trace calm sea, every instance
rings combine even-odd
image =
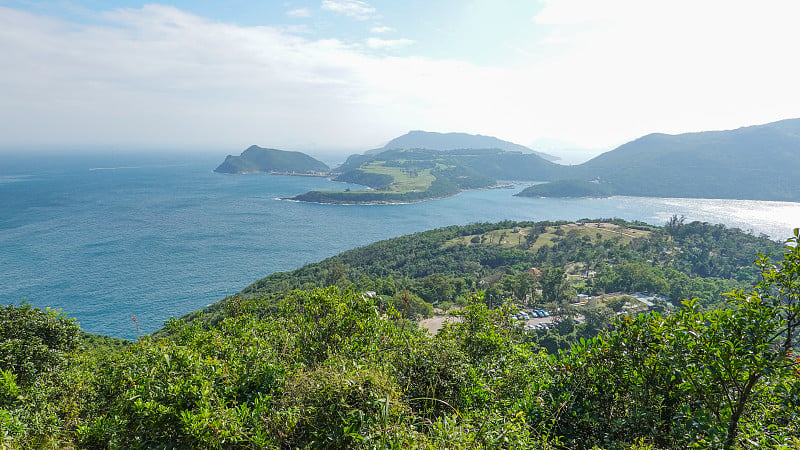
[[[788,237],[793,227],[800,226],[800,203],[689,199],[615,197],[604,199],[532,199],[511,196],[523,188],[470,191],[451,198],[414,204],[361,206],[323,205],[277,200],[313,189],[341,189],[344,185],[320,178],[256,175],[239,176],[214,174],[212,170],[223,157],[162,156],[139,157],[79,157],[5,161],[0,168],[0,304],[18,303],[25,299],[34,306],[60,308],[77,319],[85,331],[129,338],[148,333],[158,329],[170,316],[180,316],[214,302],[271,273],[291,270],[353,248],[383,239],[448,225],[501,220],[548,220],[614,217],[663,225],[673,214],[765,234],[779,241]]]

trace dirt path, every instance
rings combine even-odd
[[[424,319],[419,322],[419,326],[428,330],[428,332],[435,335],[442,326],[446,323],[454,323],[459,322],[462,320],[460,317],[456,317],[448,315],[437,314],[430,318]]]

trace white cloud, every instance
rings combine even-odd
[[[286,12],[287,16],[291,17],[302,18],[306,18],[311,16],[311,12],[309,8],[296,8],[298,9],[293,9]]]
[[[0,147],[22,144],[59,145],[92,142],[114,145],[225,148],[229,153],[254,143],[288,149],[331,148],[367,149],[412,129],[479,132],[509,136],[510,122],[502,118],[507,112],[521,112],[508,103],[517,101],[507,90],[497,90],[508,78],[504,70],[480,69],[466,62],[438,61],[422,58],[385,58],[362,52],[361,48],[335,39],[310,40],[269,27],[245,27],[210,21],[173,8],[153,5],[138,9],[119,10],[104,15],[105,25],[69,23],[0,8],[0,48],[6,69],[0,72],[0,89],[7,94],[0,109],[0,123],[14,132],[0,135]],[[405,42],[373,41],[373,45],[385,48]]]
[[[395,31],[393,28],[386,26],[375,26],[370,29],[370,32],[376,34],[380,34],[387,33]]]
[[[651,10],[658,7],[656,3],[637,0],[608,0],[600,2],[589,0],[542,0],[544,7],[533,19],[534,23],[550,25],[581,25],[617,19],[620,11],[626,10],[630,13]],[[638,14],[630,14],[631,17]]]
[[[366,42],[368,47],[375,49],[393,49],[410,45],[414,43],[414,41],[409,39],[393,39],[389,40],[371,37],[366,40]]]
[[[530,58],[513,67],[482,66],[468,62],[417,57],[388,57],[378,52],[413,43],[406,39],[371,39],[357,42],[303,37],[280,27],[247,27],[210,20],[169,7],[155,5],[111,11],[85,23],[74,23],[0,7],[0,92],[4,92],[0,108],[0,147],[28,144],[53,145],[95,143],[114,145],[224,149],[229,154],[252,143],[290,149],[373,148],[410,129],[482,133],[525,144],[546,136],[590,147],[610,147],[650,132],[681,132],[734,127],[800,116],[800,90],[796,89],[800,66],[794,57],[800,33],[794,19],[800,12],[793,2],[761,4],[755,9],[739,2],[712,3],[675,0],[653,10],[627,9],[631,3],[609,1],[604,11],[569,15],[570,9],[553,10],[550,1],[531,25],[545,30],[538,40],[517,42]]]
[[[7,70],[0,71],[0,90],[15,94],[6,96],[0,109],[0,122],[15,130],[0,137],[0,145],[29,143],[50,144],[92,142],[181,146],[262,143],[297,147],[309,144],[312,139],[341,146],[353,145],[360,137],[348,141],[339,130],[356,128],[363,111],[354,109],[352,101],[360,95],[357,70],[364,58],[337,40],[306,40],[269,27],[242,27],[210,21],[168,7],[147,6],[139,10],[120,10],[104,15],[110,26],[72,24],[0,8],[0,48]],[[309,126],[315,130],[313,138],[308,132]]]
[[[370,18],[376,13],[376,9],[364,1],[356,0],[323,0],[321,6],[323,10],[331,11],[340,14],[359,20],[365,20]]]
[[[738,0],[647,2],[632,0],[614,0],[599,2],[588,0],[548,1],[532,22],[549,33],[542,42],[537,56],[549,51],[552,57],[536,63],[540,78],[553,87],[542,101],[550,105],[553,115],[544,123],[581,123],[580,130],[575,132],[581,139],[611,145],[654,131],[675,133],[733,127],[799,116],[800,91],[791,87],[791,79],[800,76],[800,64],[790,57],[792,42],[800,42],[800,29],[796,25],[796,17],[800,16],[800,3],[786,0],[755,4]],[[595,118],[616,117],[617,126]]]

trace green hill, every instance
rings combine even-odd
[[[792,119],[772,123],[724,131],[712,131],[671,135],[657,133],[644,136],[577,166],[566,167],[550,179],[557,180],[558,184],[537,186],[518,194],[522,196],[574,196],[579,191],[575,183],[582,182],[588,197],[596,194],[665,197],[750,199],[763,200],[800,201],[800,180],[796,169],[800,164],[800,119]]]
[[[485,176],[499,180],[544,181],[558,179],[564,176],[569,168],[549,161],[535,154],[526,154],[518,152],[491,150],[463,150],[452,152],[452,159],[461,165]]]
[[[800,179],[797,175],[797,169],[800,165],[800,118],[726,131],[713,131],[675,135],[651,134],[621,146],[576,167],[574,173],[586,180],[597,180],[614,192],[622,195],[672,197],[694,197],[800,201]]]
[[[713,131],[675,135],[651,134],[635,140],[577,166],[565,166],[554,163],[536,154],[523,152],[530,149],[490,137],[450,133],[445,134],[414,131],[391,141],[379,151],[349,157],[337,170],[339,180],[367,186],[373,190],[340,192],[311,192],[293,198],[299,200],[330,203],[376,203],[418,201],[452,195],[466,189],[490,187],[500,180],[537,181],[559,181],[554,185],[540,185],[519,195],[576,196],[629,195],[640,196],[800,201],[800,177],[796,176],[796,168],[800,166],[800,118],[726,131]],[[225,173],[270,172],[318,173],[328,170],[324,164],[300,153],[257,148],[253,146],[238,157],[230,156],[216,171]]]
[[[300,174],[326,174],[330,169],[326,164],[310,156],[300,152],[263,148],[253,145],[237,156],[228,155],[222,164],[216,168],[214,172],[235,174],[254,173],[277,173]]]
[[[475,135],[464,133],[444,133],[413,130],[402,136],[393,139],[381,148],[365,152],[369,154],[379,153],[388,150],[420,148],[443,151],[465,149],[495,149],[514,152],[529,153],[535,154],[549,161],[554,161],[560,159],[556,156],[533,150],[527,147],[491,136]]]
[[[526,154],[495,149],[457,149],[448,151],[425,149],[400,149],[384,151],[376,154],[353,155],[336,171],[341,173],[335,180],[365,185],[374,190],[368,191],[315,191],[293,197],[294,200],[328,203],[377,203],[418,201],[454,195],[462,190],[491,187],[499,180],[550,180],[558,176],[565,168],[533,154]]]
[[[453,304],[481,291],[487,291],[499,298],[513,298],[520,302],[528,294],[523,285],[526,271],[532,267],[559,269],[568,279],[568,290],[573,293],[598,294],[615,291],[656,293],[672,299],[677,306],[682,299],[696,297],[709,304],[717,302],[722,293],[753,282],[758,274],[751,262],[755,253],[776,253],[781,247],[771,240],[720,226],[696,222],[685,224],[676,219],[671,226],[659,227],[616,220],[569,222],[513,222],[487,223],[448,227],[394,238],[351,250],[290,272],[275,273],[253,283],[239,294],[244,298],[282,296],[295,289],[309,289],[334,285],[356,285],[358,289],[392,297],[404,289],[431,305]],[[224,310],[224,301],[204,310],[205,320],[216,321]],[[558,300],[546,291],[533,295],[539,302],[552,302]]]
[[[595,182],[580,180],[559,180],[557,181],[531,186],[514,195],[526,197],[564,197],[568,198],[581,197],[607,197],[614,194],[608,186]]]
[[[778,257],[747,264],[747,252],[771,250],[779,244],[735,230],[673,218],[664,228],[617,221],[478,224],[440,229],[376,243],[289,273],[270,276],[197,316],[200,320],[169,320],[160,336],[145,336],[132,343],[82,337],[78,323],[56,310],[10,305],[0,307],[0,443],[1,448],[272,449],[278,448],[573,449],[798,448],[800,442],[799,362],[795,338],[800,322],[796,275],[800,270],[800,235],[796,232]],[[738,285],[746,288],[726,297],[710,293],[677,306],[630,295],[598,295],[577,305],[572,294],[588,278],[597,280],[590,288],[627,292],[646,288],[676,290],[676,299],[699,290],[716,291]],[[423,299],[434,298],[441,309],[460,290],[447,322],[434,335],[418,327],[413,319],[430,313]],[[529,313],[548,310],[551,315],[532,320]],[[599,266],[587,272],[582,265],[594,262]]]
[[[324,203],[397,203],[419,201],[454,195],[462,190],[489,187],[495,184],[494,180],[463,163],[462,159],[474,154],[483,154],[483,150],[455,151],[440,151],[424,149],[410,149],[406,150],[389,150],[378,154],[353,156],[341,167],[336,170],[342,172],[335,180],[361,184],[373,190],[333,191],[314,191],[293,197],[294,200]],[[493,150],[489,152],[496,153],[500,151]],[[527,155],[534,158],[539,158],[534,155]]]

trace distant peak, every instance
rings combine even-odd
[[[408,149],[425,149],[443,151],[462,149],[496,149],[526,153],[533,153],[545,159],[552,161],[560,158],[541,152],[535,151],[525,146],[493,137],[477,134],[471,134],[460,132],[450,132],[444,133],[419,130],[412,130],[407,133],[388,142],[381,150]]]

